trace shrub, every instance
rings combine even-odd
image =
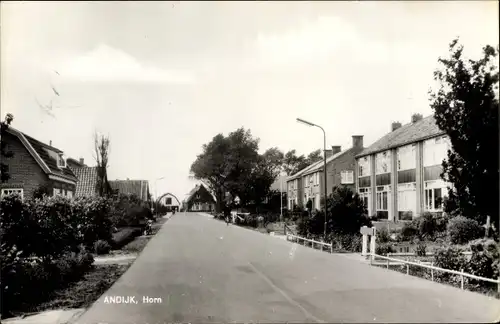
[[[390,235],[388,229],[385,227],[381,227],[383,228],[377,229],[376,237],[378,242],[381,243],[387,243],[391,241]]]
[[[400,235],[402,240],[409,241],[411,241],[419,237],[419,228],[417,227],[417,223],[414,221],[410,221],[412,222],[405,223],[401,231]]]
[[[466,264],[466,260],[461,250],[454,247],[447,247],[449,248],[444,248],[437,250],[434,259],[434,266],[452,270],[461,271],[459,270],[465,269]]]
[[[99,240],[94,243],[94,251],[96,254],[101,255],[107,254],[109,253],[111,249],[111,245],[106,241],[103,240]]]
[[[431,213],[427,212],[425,213],[424,213],[419,217],[415,220],[418,225],[419,235],[420,238],[434,238],[435,235],[437,231],[437,220],[436,216]]]
[[[327,241],[333,243],[333,247],[341,251],[354,252],[361,252],[362,248],[362,235],[358,233],[356,234],[346,234],[334,233],[328,235]]]
[[[447,229],[451,243],[456,244],[464,244],[472,240],[479,238],[484,234],[484,230],[479,224],[476,220],[470,219],[462,216],[458,216],[451,219],[448,224]]]
[[[141,234],[141,230],[138,228],[127,227],[129,228],[123,228],[121,229],[117,232],[113,234],[112,242],[113,244],[113,248],[118,249],[122,247],[130,242],[136,237]]]
[[[415,250],[417,256],[426,256],[427,248],[427,246],[423,243],[419,243],[416,248],[416,252]]]
[[[475,275],[490,278],[497,278],[500,274],[500,270],[499,266],[500,262],[500,244],[491,239],[479,239],[474,241],[470,242],[470,247],[472,252],[472,256],[470,261],[468,265],[469,272]]]
[[[2,263],[2,279],[1,283],[2,297],[2,316],[9,314],[14,310],[29,310],[35,305],[46,299],[52,295],[56,289],[62,288],[78,279],[92,268],[93,260],[92,256],[85,252],[80,253],[69,253],[62,255],[59,259],[52,261],[43,261],[39,259],[30,259],[26,258],[17,260],[17,262],[6,265]],[[33,291],[37,292],[35,295]]]
[[[367,216],[367,211],[363,201],[358,197],[360,196],[347,187],[339,186],[335,186],[332,193],[329,198],[328,196],[326,207],[327,207],[328,231],[349,234],[358,233],[361,227],[366,225],[370,227],[372,225],[370,220]]]
[[[386,255],[389,253],[395,253],[395,249],[393,247],[390,243],[384,243],[382,244],[377,244],[376,246],[375,253],[379,255]]]

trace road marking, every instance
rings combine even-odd
[[[283,296],[290,304],[300,309],[305,316],[313,320],[318,323],[324,323],[326,322],[318,318],[305,309],[304,307],[294,300],[287,294],[273,283],[267,276],[260,271],[250,262],[247,264],[249,264],[253,271],[259,275],[263,280],[277,292]]]

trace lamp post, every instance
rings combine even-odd
[[[326,209],[327,201],[327,171],[326,164],[327,166],[326,159],[327,159],[326,152],[326,134],[323,128],[322,127],[318,125],[304,120],[299,118],[296,118],[297,122],[299,122],[308,126],[316,127],[320,128],[323,132],[324,136],[324,237],[326,240],[326,235],[327,223],[326,219],[327,215],[327,207]]]
[[[160,180],[164,179],[166,177],[162,177],[155,179],[155,212],[156,216],[158,214],[157,210],[158,204],[157,185],[157,181]]]

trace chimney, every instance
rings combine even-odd
[[[332,155],[334,155],[340,152],[341,152],[341,146],[332,146]]]
[[[53,147],[52,146],[52,140],[49,141],[49,146]]]
[[[359,148],[363,148],[363,135],[353,135],[352,138],[352,146],[355,147]]]
[[[326,154],[326,158],[328,159],[329,157],[333,156],[333,151],[331,150],[325,150]]]
[[[402,128],[402,123],[398,122],[392,122],[391,127],[391,132],[396,130],[400,128],[401,126]]]
[[[423,116],[420,114],[416,113],[414,114],[413,114],[411,118],[411,122],[414,123],[419,121],[423,119]]]
[[[79,160],[80,164],[84,164],[84,158],[80,158]]]

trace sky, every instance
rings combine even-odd
[[[475,58],[486,44],[498,46],[498,1],[486,1],[292,2],[1,2],[1,118],[8,112],[14,115],[14,127],[65,152],[66,157],[84,158],[87,164],[93,165],[93,133],[109,135],[111,143],[108,175],[110,179],[149,179],[152,194],[172,193],[182,200],[196,183],[189,175],[190,165],[202,151],[202,146],[219,133],[227,134],[243,126],[260,139],[260,152],[275,146],[286,152],[293,148],[302,155],[323,147],[323,135],[320,130],[296,122],[297,117],[319,124],[326,130],[328,146],[339,145],[346,149],[352,146],[351,135],[363,135],[365,148],[389,132],[392,121],[409,122],[413,113],[431,114],[428,91],[433,84],[433,72],[438,66],[438,58],[447,54],[448,44],[458,35],[468,57]],[[41,107],[53,107],[49,112]]]

